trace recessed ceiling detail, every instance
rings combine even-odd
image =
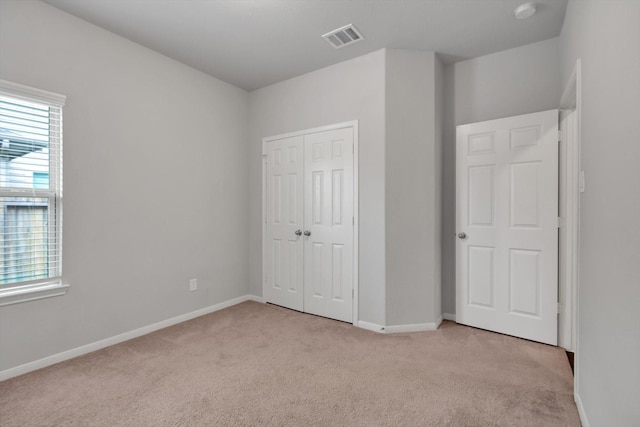
[[[356,42],[363,40],[364,38],[358,30],[351,24],[345,26],[332,31],[321,36],[326,39],[330,45],[337,49]]]

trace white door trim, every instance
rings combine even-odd
[[[560,111],[560,128],[561,134],[559,170],[561,179],[559,181],[559,213],[561,217],[561,226],[559,230],[559,258],[558,262],[559,282],[559,294],[558,345],[568,351],[575,351],[575,292],[577,279],[578,227],[579,203],[579,150],[577,136],[577,122],[575,109],[565,110]]]
[[[566,207],[566,214],[563,219],[563,228],[561,232],[567,241],[567,245],[559,254],[560,286],[566,301],[560,301],[563,311],[559,319],[559,345],[569,351],[577,352],[577,315],[578,309],[577,302],[579,276],[579,236],[580,176],[582,172],[580,160],[581,145],[580,128],[581,114],[580,110],[581,72],[581,62],[579,58],[564,89],[561,100],[560,107],[567,116],[566,127],[563,131],[565,156],[565,161],[560,164],[560,173],[566,177],[566,187],[560,189],[562,200]]]
[[[584,181],[580,182],[580,178],[584,176],[581,161],[581,88],[582,84],[581,59],[578,57],[571,75],[566,83],[561,100],[560,108],[567,110],[573,110],[574,122],[572,127],[574,131],[572,136],[574,149],[567,156],[576,165],[575,172],[578,185],[566,191],[567,202],[573,203],[576,208],[571,216],[566,218],[566,225],[568,230],[570,229],[574,237],[572,245],[568,245],[567,249],[569,253],[560,254],[560,266],[564,268],[571,268],[574,273],[572,277],[572,283],[566,285],[571,285],[571,296],[573,303],[573,312],[565,318],[571,322],[573,349],[575,353],[574,366],[574,394],[581,420],[584,426],[588,424],[579,393],[580,371],[580,350],[578,317],[579,313],[579,305],[580,279],[579,275],[580,267],[580,192],[584,190]]]
[[[353,158],[353,198],[354,202],[353,213],[354,218],[353,243],[353,317],[352,322],[354,326],[357,326],[359,315],[358,307],[359,295],[359,201],[358,190],[359,186],[358,182],[359,146],[358,120],[345,122],[292,132],[263,138],[262,143],[262,155],[263,159],[262,164],[262,272],[261,277],[263,293],[266,279],[265,275],[266,267],[265,262],[266,256],[266,222],[267,218],[266,205],[266,162],[265,158],[266,154],[266,144],[272,141],[287,138],[340,129],[349,128],[353,128],[353,145],[354,149]]]

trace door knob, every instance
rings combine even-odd
[[[298,236],[302,235],[302,231],[299,229],[294,232],[296,236]]]
[[[458,234],[457,237],[464,240],[464,239],[468,238],[467,237],[466,233],[462,232]]]
[[[310,230],[306,230],[305,232],[304,230],[304,235],[308,237],[308,236],[312,235],[311,234]]]

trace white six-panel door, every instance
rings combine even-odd
[[[304,274],[304,311],[310,313],[345,321],[352,322],[353,245],[353,128],[347,128],[305,135],[304,205],[305,233]]]
[[[457,127],[457,263],[457,303],[456,322],[554,345],[557,341],[558,177],[558,110],[542,112],[466,125]]]
[[[301,311],[350,322],[353,318],[354,240],[354,132],[352,127],[347,127],[266,141],[265,146],[265,222],[264,267],[265,271],[264,294],[265,301]]]
[[[303,310],[303,241],[302,237],[303,219],[303,136],[299,136],[269,142],[266,146],[266,174],[265,239],[264,264],[265,272],[264,297],[266,301],[301,311]]]

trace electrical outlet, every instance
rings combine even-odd
[[[194,291],[197,290],[197,280],[196,278],[189,280],[189,289],[190,291]]]

